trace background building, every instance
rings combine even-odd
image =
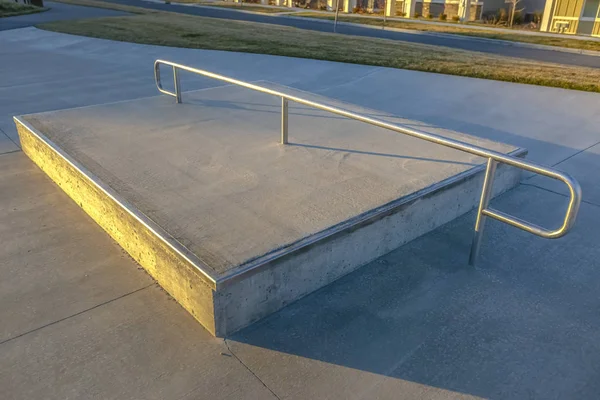
[[[552,32],[556,32],[568,34],[575,34],[596,36],[600,36],[600,20],[599,16],[600,0],[547,0],[544,11],[541,27],[541,31]]]

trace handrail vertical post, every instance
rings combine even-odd
[[[288,142],[288,101],[286,98],[282,97],[281,120],[281,144],[287,144]]]
[[[497,163],[493,158],[488,158],[487,165],[482,190],[480,202],[477,214],[473,238],[469,260],[469,265],[474,266],[478,257],[480,249],[484,226],[486,217],[482,212],[484,210],[488,207],[493,191],[493,184]]]
[[[155,73],[155,81],[159,90],[162,89],[162,84],[161,77],[160,66],[161,65],[157,64],[154,69]]]
[[[174,86],[176,97],[176,103],[180,103],[182,102],[181,95],[180,81],[178,71],[177,69],[174,65],[173,68]]]

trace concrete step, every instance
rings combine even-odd
[[[165,96],[15,117],[23,151],[44,171],[213,335],[226,336],[415,238],[471,210],[478,202],[483,177],[484,159],[295,104],[289,106],[290,145],[279,145],[280,99],[232,85],[185,93],[182,105]],[[400,124],[405,124],[512,155],[525,156],[524,149],[432,127],[262,81],[264,86]],[[520,171],[502,165],[498,170],[494,187],[496,195],[518,184]]]

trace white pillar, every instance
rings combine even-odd
[[[552,28],[551,25],[555,9],[556,0],[547,0],[545,6],[540,27],[540,31],[545,32],[550,32]]]
[[[374,10],[375,0],[368,0],[367,3],[367,12],[372,13]]]
[[[396,0],[386,0],[385,7],[385,15],[388,17],[395,17],[396,15]]]
[[[326,7],[328,11],[331,11],[335,10],[336,0],[327,0],[326,5]]]
[[[415,10],[416,0],[405,0],[404,3],[404,12],[406,17],[408,18],[412,18],[414,14]]]
[[[469,0],[460,0],[458,11],[458,15],[460,19],[461,22],[468,22],[470,18],[470,9],[471,1]]]
[[[269,0],[261,0],[261,4],[263,5],[267,5],[269,4]]]
[[[343,12],[348,13],[352,13],[354,8],[356,7],[356,0],[341,0],[339,1],[343,1]]]
[[[285,6],[286,4],[285,5],[285,0],[275,0],[275,5],[278,6]]]

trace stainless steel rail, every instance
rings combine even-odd
[[[387,122],[316,102],[210,72],[163,60],[156,60],[154,65],[155,79],[158,90],[162,93],[175,97],[177,103],[181,103],[182,95],[178,71],[183,70],[275,96],[280,97],[282,102],[281,127],[281,144],[288,144],[288,102],[291,101],[386,129],[479,156],[487,159],[487,166],[475,226],[475,230],[469,260],[469,265],[474,265],[478,256],[485,220],[489,217],[513,226],[541,237],[552,239],[564,236],[573,226],[580,206],[581,198],[581,188],[578,182],[568,174],[539,164],[459,141],[409,128],[392,124]],[[505,213],[488,207],[492,194],[493,182],[498,162],[506,164],[565,182],[570,194],[568,207],[562,224],[559,228],[552,230],[541,227]],[[172,66],[175,92],[169,92],[163,88],[160,76],[160,65]]]

